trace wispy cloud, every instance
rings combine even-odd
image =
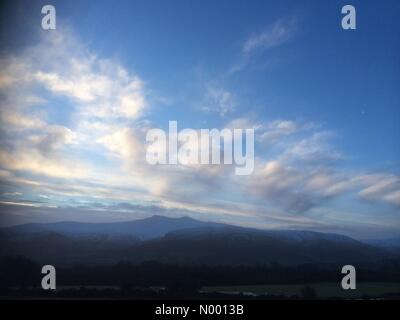
[[[254,35],[247,39],[243,45],[242,50],[243,54],[251,54],[258,50],[268,50],[280,45],[281,45],[290,39],[295,29],[295,24],[294,20],[290,20],[286,21],[279,20],[274,24],[264,31],[258,34]]]
[[[4,196],[20,196],[24,195],[20,192],[6,192],[1,194]]]
[[[55,36],[49,33],[35,45],[17,54],[1,57],[0,62],[3,72],[0,81],[2,97],[0,112],[1,129],[0,174],[3,195],[7,201],[2,205],[15,209],[23,197],[39,199],[52,208],[43,208],[43,204],[18,206],[18,212],[41,214],[48,218],[56,212],[65,216],[70,210],[89,219],[95,210],[102,213],[101,219],[127,218],[149,215],[152,209],[167,215],[177,212],[194,216],[213,217],[246,224],[252,219],[267,219],[271,224],[282,227],[293,225],[310,227],[319,225],[323,222],[310,217],[319,209],[344,195],[351,197],[355,201],[399,207],[400,184],[398,176],[383,173],[349,172],[340,167],[341,153],[333,144],[334,133],[308,121],[300,121],[283,117],[266,121],[256,115],[253,119],[242,116],[236,119],[230,118],[240,99],[223,85],[208,86],[203,110],[222,116],[220,128],[255,128],[257,153],[256,167],[252,176],[238,178],[229,165],[197,166],[149,166],[145,160],[145,134],[150,125],[146,111],[149,107],[147,83],[138,75],[131,72],[115,60],[99,57],[68,31],[58,30]],[[296,30],[296,22],[279,22],[245,41],[241,51],[242,63],[236,71],[246,66],[256,55],[280,46],[290,40]],[[159,207],[139,207],[138,203],[157,203]],[[67,208],[66,203],[74,203],[75,209]],[[82,203],[88,204],[84,209],[78,210]],[[115,215],[107,217],[107,210]],[[109,205],[117,202],[125,205]],[[330,209],[333,221],[335,213]],[[96,207],[93,203],[104,203]]]
[[[209,86],[207,90],[204,103],[203,103],[202,110],[206,112],[214,112],[218,114],[223,117],[229,113],[233,112],[237,104],[235,99],[233,93],[227,90],[220,87],[213,87]]]
[[[355,182],[360,184],[362,186],[360,191],[357,193],[360,197],[368,201],[383,201],[393,205],[400,208],[400,177],[392,174],[377,174],[367,174],[361,175],[355,178]]]
[[[281,46],[291,39],[297,30],[297,21],[292,18],[291,19],[279,20],[264,30],[259,33],[254,34],[244,41],[241,50],[241,55],[239,61],[234,64],[229,71],[230,74],[236,73],[244,68],[249,64],[256,54],[264,53],[277,47]]]

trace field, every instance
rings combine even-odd
[[[252,295],[259,295],[266,294],[290,296],[295,295],[301,296],[302,289],[307,286],[315,289],[316,295],[319,298],[339,297],[344,298],[355,298],[367,295],[371,297],[379,296],[385,293],[400,293],[400,283],[368,282],[357,284],[357,288],[354,290],[343,290],[339,283],[321,283],[307,284],[285,285],[259,285],[245,286],[247,285],[239,286],[225,286],[203,287],[202,292],[220,292],[236,294],[242,293]]]

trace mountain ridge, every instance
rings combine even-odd
[[[93,265],[116,263],[120,261],[128,261],[139,263],[152,260],[172,264],[218,265],[256,265],[276,262],[284,265],[331,263],[351,264],[361,262],[371,263],[393,257],[397,259],[399,255],[397,251],[389,251],[366,244],[350,237],[338,234],[303,230],[264,230],[196,220],[188,217],[172,218],[156,215],[148,218],[126,222],[99,223],[60,222],[48,224],[28,224],[0,229],[0,244],[4,250],[3,254],[20,255],[42,262],[66,265],[86,264]]]
[[[188,230],[198,228],[224,229],[266,233],[271,235],[278,234],[285,237],[300,240],[307,238],[321,236],[325,238],[359,241],[351,237],[336,233],[328,233],[316,231],[287,229],[261,229],[253,227],[246,227],[214,222],[198,220],[187,216],[177,217],[168,217],[160,215],[153,215],[147,218],[117,222],[87,222],[65,221],[46,223],[28,223],[0,228],[0,230],[11,230],[21,232],[30,232],[53,231],[68,234],[79,234],[83,233],[94,234],[129,235],[144,236],[141,240],[147,240],[159,237],[164,236],[170,232],[177,232],[180,230]],[[154,229],[147,235],[147,230],[142,228]]]

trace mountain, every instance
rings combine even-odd
[[[354,264],[361,263],[372,263],[385,259],[398,258],[398,254],[366,244],[343,235],[297,230],[259,230],[209,222],[198,221],[187,217],[177,218],[170,218],[159,216],[153,216],[149,218],[121,223],[88,223],[66,222],[43,224],[30,224],[0,229],[0,255],[21,255],[42,263],[66,266],[79,264],[90,265],[113,264],[123,260],[138,263],[150,260],[174,264],[191,265],[256,265],[276,262],[282,265],[297,265],[307,263],[317,264],[326,263]]]
[[[394,237],[396,238],[377,239],[371,239],[363,240],[364,243],[377,247],[385,248],[390,249],[400,249],[400,237]]]
[[[53,232],[68,236],[77,235],[86,235],[105,234],[111,236],[134,236],[142,240],[147,240],[163,236],[169,232],[188,228],[207,227],[221,227],[225,225],[216,223],[199,221],[188,217],[172,218],[156,215],[154,215],[148,218],[137,220],[124,222],[104,223],[61,222],[53,223],[37,223],[25,224],[2,229],[22,233]]]
[[[165,237],[149,241],[132,248],[129,252],[129,256],[136,257],[141,261],[155,260],[167,263],[221,265],[253,265],[277,262],[282,265],[296,265],[308,263],[317,264],[337,263],[348,264],[366,263],[388,258],[387,252],[370,246],[345,236],[307,231],[265,231],[233,227],[226,227],[222,229],[210,228],[201,228],[181,230],[169,233]]]

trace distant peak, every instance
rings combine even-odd
[[[196,220],[192,218],[187,216],[177,217],[171,217],[159,215],[153,215],[146,219],[163,220],[187,220],[194,221]]]
[[[157,218],[155,219],[162,218],[167,218],[167,217],[160,215],[153,215],[148,218]]]

